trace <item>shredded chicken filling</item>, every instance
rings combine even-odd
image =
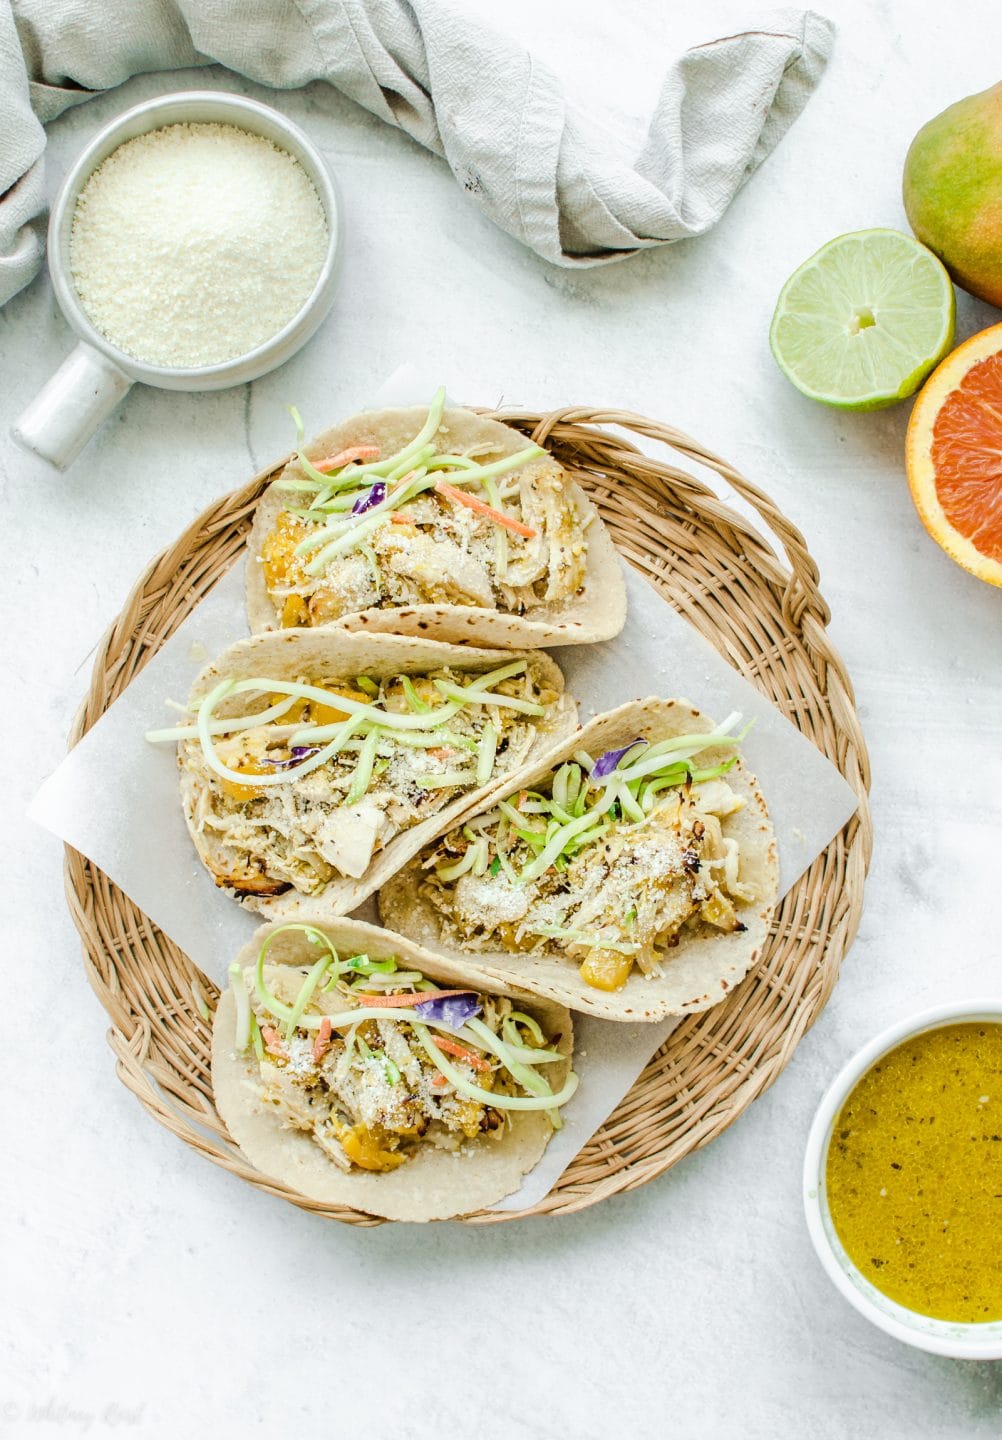
[[[463,790],[477,788],[480,751],[488,726],[497,740],[488,778],[508,773],[523,763],[536,736],[536,721],[501,704],[465,704],[435,733],[432,745],[409,745],[407,736],[386,728],[379,732],[364,793],[353,795],[364,739],[350,738],[336,755],[311,772],[277,785],[255,787],[254,779],[294,765],[305,743],[299,733],[312,722],[326,726],[347,716],[329,707],[298,701],[295,716],[215,738],[216,753],[226,766],[241,777],[240,784],[221,777],[208,763],[197,739],[183,739],[178,748],[178,765],[193,781],[188,801],[191,823],[206,842],[208,863],[219,885],[249,894],[277,894],[291,887],[305,895],[319,894],[334,876],[361,877],[378,852],[396,835],[437,812]],[[334,688],[336,693],[401,713],[420,703],[432,709],[443,702],[435,680],[462,685],[470,674],[444,669],[422,676],[401,677],[382,681],[376,699],[346,682],[302,677],[305,683]],[[523,673],[499,682],[493,693],[533,703],[547,712],[560,698],[540,677],[531,659]],[[273,697],[262,696],[258,708],[265,709]],[[247,712],[243,699],[235,705]]]
[[[349,1028],[329,1034],[297,1025],[289,1035],[252,992],[251,1005],[263,1043],[257,1065],[256,1095],[260,1103],[277,1111],[284,1126],[307,1133],[331,1161],[343,1170],[390,1171],[405,1163],[427,1145],[454,1151],[479,1138],[500,1139],[507,1123],[504,1110],[460,1091],[429,1057],[411,1025],[399,1019],[365,1019]],[[449,1063],[469,1084],[501,1096],[524,1093],[497,1058],[482,1050],[472,1051],[435,1033],[434,1039],[449,1047]],[[538,1042],[528,1027],[511,1019],[512,1003],[504,997],[477,994],[475,1008],[492,1034],[498,1037],[505,1022],[524,1047],[535,1048]],[[364,1007],[369,995],[342,980],[309,1011]],[[307,972],[282,966],[265,970],[268,988],[291,1003]],[[372,987],[378,997],[414,994],[414,985]],[[251,971],[244,982],[252,989]]]
[[[519,835],[509,813],[496,809],[441,838],[426,857],[418,892],[438,913],[445,940],[475,951],[503,949],[566,956],[579,962],[581,977],[597,989],[621,989],[635,966],[645,975],[660,975],[662,962],[685,931],[704,925],[726,932],[745,929],[735,908],[754,899],[753,891],[741,881],[739,843],[723,833],[722,820],[745,804],[725,781],[716,779],[662,792],[648,815],[635,822],[621,816],[615,806],[603,832],[560,858],[536,878],[522,880],[519,873],[536,858],[540,848]],[[458,873],[471,849],[479,845],[482,862]],[[526,834],[533,834],[535,816],[528,812],[522,822]]]
[[[306,519],[304,511],[283,510],[263,542],[260,558],[266,587],[283,628],[320,625],[366,609],[424,603],[444,603],[493,609],[518,615],[543,605],[555,605],[574,597],[583,583],[587,557],[586,519],[580,514],[563,468],[549,457],[530,461],[511,476],[502,476],[498,493],[508,515],[532,534],[518,534],[484,513],[431,490],[406,501],[356,548],[333,558],[319,577],[309,572],[311,553],[297,554],[297,547],[316,530],[317,520]]]

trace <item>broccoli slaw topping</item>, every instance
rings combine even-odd
[[[435,909],[446,940],[476,951],[505,950],[568,956],[578,962],[581,976],[589,986],[609,991],[623,988],[635,966],[645,975],[655,975],[684,932],[706,925],[727,933],[745,929],[737,909],[757,898],[742,876],[739,842],[724,832],[723,822],[746,804],[724,778],[737,762],[737,754],[700,768],[697,758],[709,749],[735,751],[747,732],[733,733],[741,717],[735,713],[716,729],[652,742],[640,737],[595,759],[582,751],[559,766],[537,787],[507,798],[438,839],[413,865],[420,870],[419,895]]]
[[[424,674],[327,680],[322,677],[222,679],[188,709],[185,724],[146,733],[149,742],[178,742],[187,816],[218,884],[249,894],[277,894],[291,886],[303,894],[319,894],[335,875],[362,876],[376,853],[397,834],[442,808],[460,792],[479,788],[523,764],[537,734],[537,722],[547,720],[560,698],[533,655],[479,674],[446,667]]]
[[[415,970],[401,969],[393,956],[376,962],[364,954],[342,957],[324,932],[308,924],[289,924],[275,929],[262,944],[255,964],[244,970],[234,962],[229,971],[235,1006],[234,1049],[256,1064],[254,1088],[259,1103],[276,1111],[284,1126],[306,1132],[330,1160],[344,1170],[389,1171],[407,1162],[425,1145],[454,1151],[483,1138],[500,1139],[515,1112],[543,1111],[555,1129],[561,1128],[560,1109],[573,1095],[579,1082],[572,1071],[556,1090],[547,1080],[547,1067],[562,1061],[559,1035],[547,1037],[537,1020],[514,1007],[510,999],[467,989],[442,988]],[[310,968],[266,963],[273,940],[290,932],[302,932],[317,950],[317,959]]]
[[[443,423],[445,389],[440,388],[418,433],[398,453],[382,458],[376,446],[355,446],[325,460],[309,461],[303,450],[303,426],[297,410],[291,411],[298,430],[298,450],[276,487],[290,496],[262,543],[260,556],[265,586],[283,629],[323,624],[367,608],[420,603],[445,603],[501,610],[515,614],[570,598],[581,588],[586,564],[588,519],[580,514],[563,468],[537,444],[484,462],[490,444],[473,447],[479,454],[440,452],[434,440]]]

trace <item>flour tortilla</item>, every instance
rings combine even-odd
[[[389,1219],[418,1222],[447,1218],[488,1207],[518,1189],[522,1177],[538,1163],[554,1131],[542,1112],[510,1112],[501,1139],[479,1138],[454,1153],[429,1145],[397,1169],[384,1173],[340,1170],[304,1132],[284,1128],[274,1110],[259,1104],[250,1086],[257,1077],[257,1061],[234,1050],[235,1004],[232,989],[223,992],[214,1016],[212,1044],[212,1080],[216,1109],[245,1157],[264,1174],[319,1203],[346,1206]],[[536,1018],[566,1060],[546,1066],[547,1078],[555,1092],[563,1086],[570,1071],[573,1037],[571,1016],[565,1008],[495,982],[482,982],[470,967],[429,953],[402,937],[359,921],[313,918],[342,955],[364,953],[375,961],[392,956],[447,988],[468,985],[477,990],[506,995]],[[317,948],[299,931],[276,938],[269,950],[266,963],[309,967],[317,960]],[[279,927],[265,924],[236,958],[242,969],[256,963],[261,944]]]
[[[283,631],[250,637],[234,644],[198,675],[191,692],[192,701],[208,693],[225,675],[243,679],[259,676],[289,681],[303,675],[331,682],[364,674],[376,679],[402,674],[422,674],[447,666],[478,675],[518,658],[512,652],[452,646],[435,640],[317,629]],[[433,815],[395,836],[376,855],[363,877],[333,877],[321,895],[305,896],[292,889],[276,896],[242,895],[224,886],[241,904],[272,919],[297,919],[304,908],[321,906],[328,917],[349,913],[374,892],[394,871],[471,805],[487,798],[502,782],[496,778],[484,788],[460,794]],[[537,735],[522,770],[540,754],[575,731],[577,722],[576,702],[564,692],[562,673],[548,655],[533,651],[525,656],[560,697],[550,714],[536,721]],[[199,856],[210,870],[211,843],[193,820],[201,783],[184,766],[179,749],[181,795],[186,822]],[[214,712],[221,718],[247,712],[246,696],[224,699]]]
[[[582,591],[557,605],[540,605],[520,616],[481,607],[450,604],[425,604],[366,609],[317,629],[382,632],[435,638],[447,642],[524,649],[592,642],[612,638],[622,630],[626,615],[626,591],[621,565],[608,532],[587,496],[574,481],[569,485],[583,518],[594,516],[587,530],[588,556]],[[356,445],[378,445],[384,458],[400,450],[417,434],[427,417],[427,406],[367,412],[346,420],[305,446],[307,458],[317,460]],[[271,485],[260,500],[248,544],[246,599],[250,628],[255,633],[279,629],[278,617],[266,589],[259,553],[280,512],[296,500],[293,493]],[[525,435],[500,423],[458,408],[446,410],[437,437],[460,454],[470,447],[486,447],[484,461],[519,452],[531,443]]]
[[[774,835],[765,802],[754,777],[740,759],[724,778],[746,801],[746,807],[722,821],[723,834],[740,842],[741,880],[755,890],[755,902],[734,905],[747,930],[725,934],[705,927],[683,934],[677,947],[668,952],[662,977],[647,977],[635,968],[623,989],[608,993],[587,985],[578,974],[577,962],[558,956],[454,949],[443,940],[438,912],[418,891],[422,874],[420,854],[384,883],[377,899],[382,922],[441,954],[462,958],[482,976],[501,983],[517,985],[585,1013],[617,1021],[649,1021],[705,1010],[722,1000],[762,956],[778,892],[778,867]],[[468,808],[458,824],[519,790],[534,788],[553,769],[582,749],[595,758],[607,750],[620,748],[639,735],[656,742],[676,735],[713,729],[712,722],[684,700],[667,701],[653,698],[624,705],[595,719],[511,784],[505,784],[480,805]],[[698,760],[706,768],[728,757],[730,751],[706,750]]]

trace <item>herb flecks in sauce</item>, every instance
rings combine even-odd
[[[881,1058],[855,1086],[834,1124],[827,1157],[826,1180],[829,1209],[841,1242],[858,1269],[889,1298],[918,1313],[953,1322],[988,1322],[1002,1318],[1002,1025],[988,1022],[950,1025],[916,1036]]]

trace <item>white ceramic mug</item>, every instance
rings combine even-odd
[[[284,363],[314,334],[332,305],[339,277],[341,252],[341,211],[333,178],[322,157],[302,131],[270,107],[246,98],[210,90],[169,94],[145,102],[120,115],[91,141],[65,179],[52,209],[48,231],[48,264],[55,294],[64,315],[80,339],[75,349],[11,428],[12,438],[60,470],[66,469],[136,381],[164,389],[191,391],[214,390],[247,383]],[[77,198],[94,171],[124,142],[165,126],[186,123],[225,123],[269,139],[299,161],[315,188],[325,213],[329,237],[325,261],[311,293],[298,313],[277,333],[254,350],[224,363],[188,369],[148,365],[119,349],[93,326],[83,309],[74,286],[70,264],[70,239]]]

